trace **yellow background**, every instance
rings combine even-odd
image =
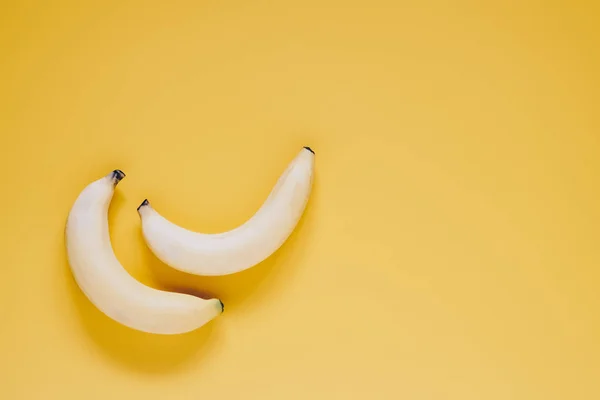
[[[3,1],[0,13],[0,122],[2,307],[0,393],[1,399],[412,399],[600,399],[600,132],[600,13],[593,1],[499,2],[312,1],[217,1],[157,2]],[[126,171],[110,212],[111,233],[118,258],[137,279],[157,287],[196,290],[223,298],[227,312],[201,330],[174,338],[146,335],[118,326],[91,306],[73,282],[66,262],[63,235],[65,218],[80,189],[116,167]],[[156,260],[143,244],[136,207],[147,196],[167,218],[192,229],[214,232],[233,228],[253,214],[291,158],[305,144],[316,149],[316,180],[310,203],[296,232],[277,254],[249,271],[228,277],[204,278],[173,272]]]

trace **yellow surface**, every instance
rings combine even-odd
[[[295,1],[109,2],[21,1],[3,2],[0,11],[0,120],[2,303],[0,399],[447,399],[588,400],[600,398],[600,95],[600,13],[593,1],[485,6],[455,2]],[[157,287],[192,289],[224,298],[226,313],[204,329],[178,337],[149,336],[120,327],[94,309],[74,284],[66,263],[63,234],[66,215],[79,190],[115,167],[127,172],[109,214],[115,252],[136,278]],[[156,260],[143,244],[136,207],[146,196],[171,220],[194,229],[215,232],[239,225],[256,210],[287,163],[303,144],[313,146],[317,155],[317,176],[311,201],[299,229],[276,255],[250,271],[223,278],[199,278],[172,271]]]

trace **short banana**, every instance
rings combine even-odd
[[[232,230],[223,233],[209,234],[193,232],[171,222],[154,210],[147,199],[137,208],[141,218],[143,235],[149,248],[161,261],[175,269],[197,275],[227,275],[247,269],[266,259],[284,243],[295,228],[303,213],[312,189],[314,169],[314,152],[308,147],[304,147],[290,163],[278,180],[265,201],[252,217],[243,224]]]
[[[145,285],[133,278],[122,266],[114,254],[111,243],[107,216],[110,203],[116,186],[125,175],[121,170],[115,170],[106,176],[91,183],[79,194],[68,216],[65,233],[68,260],[76,282],[87,297],[97,308],[109,317],[120,323],[133,329],[156,334],[177,334],[195,330],[222,313],[223,306],[219,299],[206,300],[190,295],[158,290]]]

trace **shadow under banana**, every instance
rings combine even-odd
[[[106,315],[91,302],[80,288],[75,279],[69,263],[66,250],[64,253],[64,270],[72,298],[88,337],[111,359],[136,371],[148,373],[163,373],[176,370],[191,360],[206,357],[209,350],[215,346],[218,337],[213,334],[215,321],[211,321],[198,329],[183,334],[167,335],[148,333],[130,328],[114,320]],[[111,207],[121,208],[123,202],[123,196],[120,192],[116,192],[113,198]],[[109,220],[113,220],[116,216],[109,214]]]
[[[297,245],[304,233],[305,218],[303,215],[295,229],[287,240],[278,250],[265,260],[254,266],[243,271],[227,275],[217,276],[201,276],[179,271],[166,265],[155,256],[148,248],[145,252],[145,263],[151,271],[157,283],[162,289],[166,290],[195,295],[203,298],[220,298],[224,304],[225,310],[223,315],[217,319],[225,318],[231,313],[242,307],[254,306],[258,302],[268,299],[270,292],[277,290],[278,281],[277,276],[294,272],[285,269],[294,266],[288,262],[292,256],[297,257],[302,247]],[[305,214],[309,214],[310,202],[309,200]],[[144,241],[140,230],[140,240]]]

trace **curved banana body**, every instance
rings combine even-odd
[[[314,152],[306,146],[293,159],[279,178],[266,200],[255,214],[241,226],[227,232],[212,234],[197,233],[183,228],[169,221],[152,208],[148,200],[144,200],[138,209],[142,222],[143,235],[149,248],[161,261],[175,269],[197,275],[227,275],[247,269],[266,259],[284,243],[295,228],[303,213],[309,198],[312,188],[314,169]]]
[[[219,299],[206,300],[189,295],[158,290],[145,285],[133,278],[122,266],[114,254],[110,240],[107,213],[116,185],[125,175],[121,170],[115,170],[106,176],[91,183],[80,193],[69,214],[65,232],[68,260],[76,282],[87,297],[97,308],[109,317],[120,323],[133,329],[151,333],[164,334],[176,334],[195,330],[222,313],[223,306]]]

